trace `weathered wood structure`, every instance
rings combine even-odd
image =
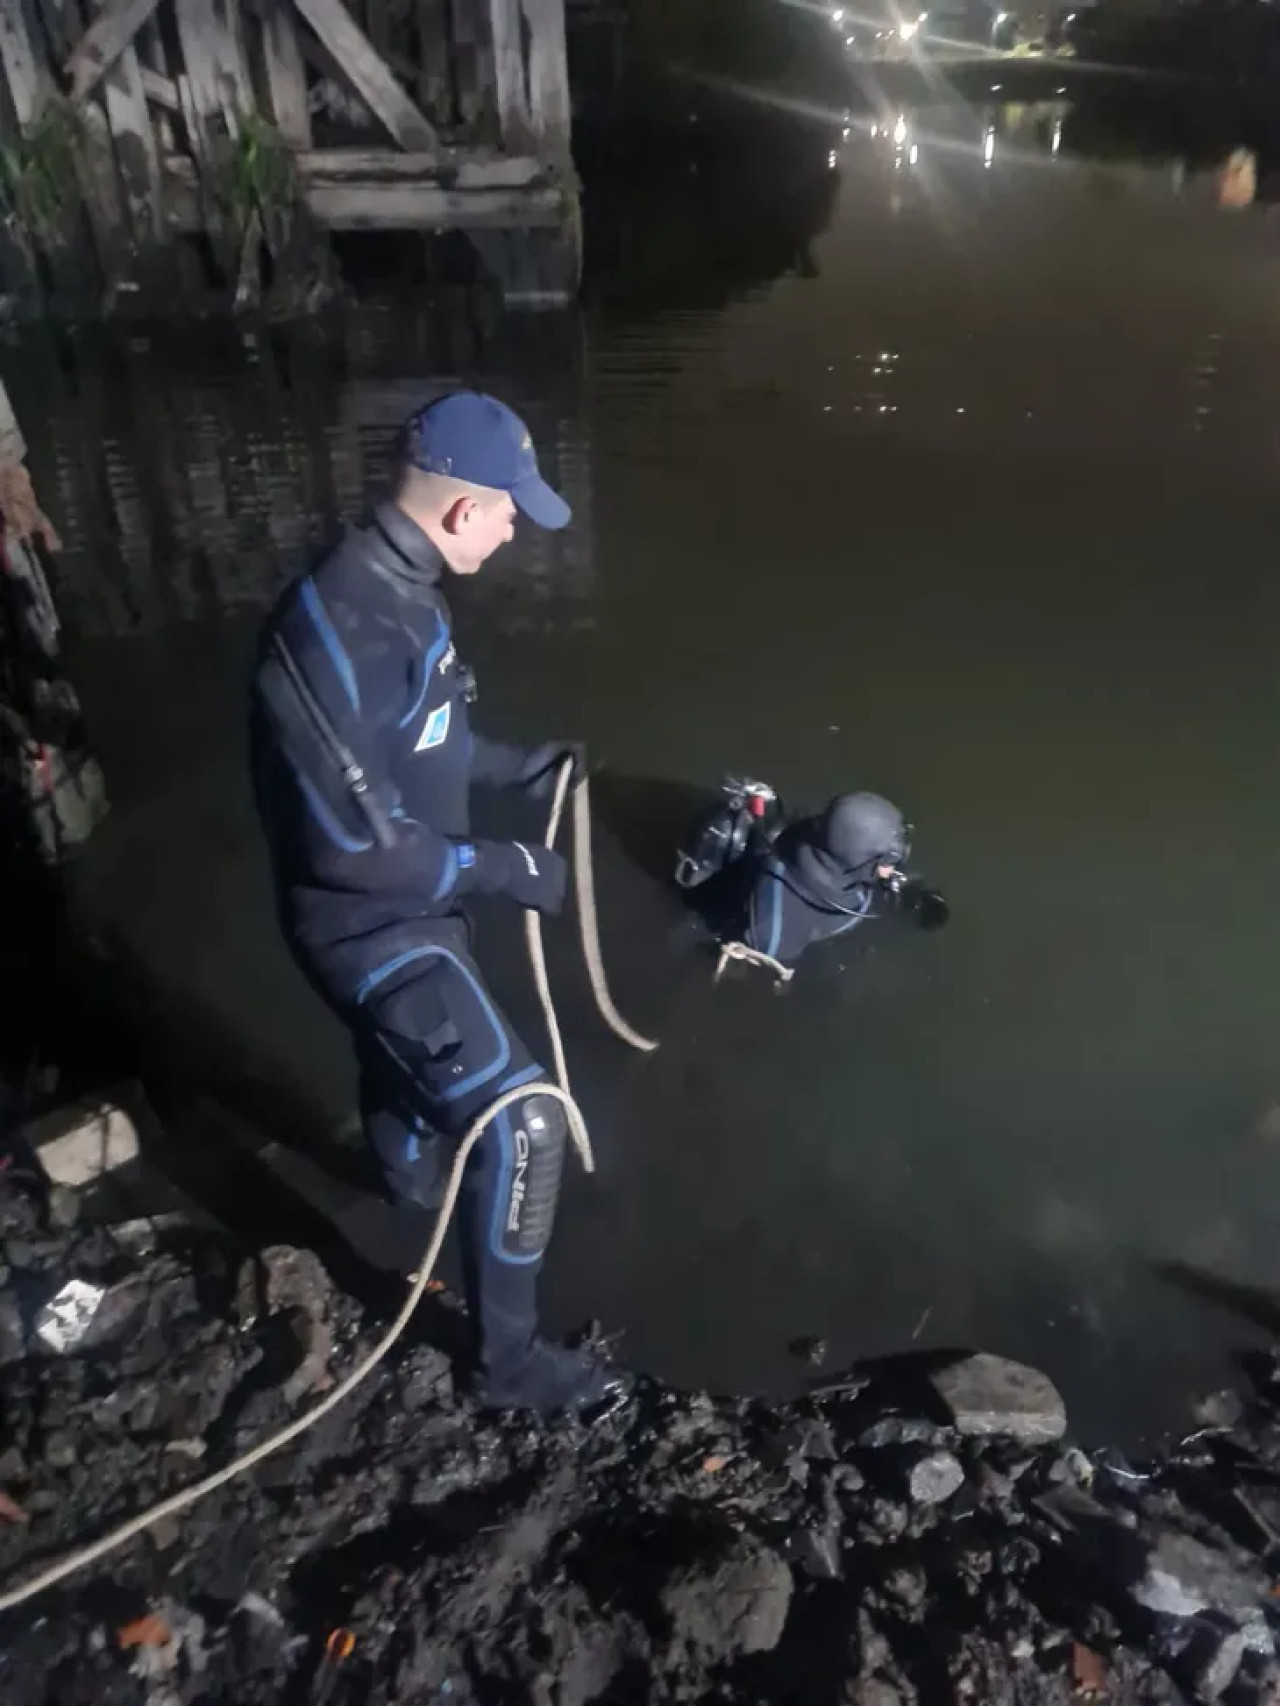
[[[175,280],[163,263],[181,237],[207,239],[206,251],[241,301],[254,301],[263,283],[316,276],[327,231],[464,232],[510,298],[533,302],[565,300],[576,288],[579,253],[577,192],[572,163],[564,0],[4,0],[0,10],[0,286],[15,295],[80,275],[86,251],[95,258],[106,302]]]

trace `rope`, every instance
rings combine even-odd
[[[224,1467],[172,1495],[101,1538],[54,1561],[29,1580],[0,1595],[0,1612],[12,1609],[124,1546],[155,1523],[182,1511],[244,1473],[306,1432],[352,1393],[386,1357],[405,1330],[426,1291],[454,1211],[469,1155],[490,1123],[508,1107],[535,1092],[558,1100],[565,1108],[571,1139],[588,1173],[594,1171],[594,1160],[585,1120],[569,1092],[560,1031],[548,983],[540,917],[531,910],[526,913],[526,933],[538,991],[551,1038],[559,1083],[522,1084],[501,1095],[471,1123],[459,1146],[421,1267],[413,1277],[401,1310],[371,1352],[316,1405]],[[658,1045],[634,1032],[618,1014],[605,983],[598,942],[593,873],[579,864],[576,879],[583,942],[594,991],[603,1016],[613,1029],[640,1049],[653,1050]],[[575,791],[575,846],[590,855],[589,801],[585,778]],[[559,827],[573,763],[566,759],[559,776],[545,843],[551,846]]]
[[[588,780],[584,774],[573,790],[573,840],[575,891],[581,943],[592,991],[601,1016],[616,1035],[639,1052],[654,1052],[659,1044],[637,1032],[620,1014],[609,990],[600,944],[595,890]],[[557,1081],[567,1092],[569,1083],[562,1038],[550,990],[539,915],[530,909],[525,916],[526,939],[535,983],[549,1033]],[[564,760],[558,773],[544,844],[553,847],[560,828],[572,774],[572,760]]]
[[[775,958],[762,951],[756,950],[741,942],[732,941],[721,944],[715,977],[716,982],[720,979],[730,962],[735,961],[757,965],[772,971],[781,984],[788,983],[794,976],[795,968],[787,966]]]

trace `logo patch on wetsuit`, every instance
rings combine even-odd
[[[442,745],[447,737],[451,718],[451,701],[447,701],[429,714],[414,749],[419,752]]]

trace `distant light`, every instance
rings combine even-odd
[[[1060,119],[1055,122],[1052,139],[1052,146],[1051,151],[1055,156],[1059,153],[1061,145],[1063,128],[1063,121]]]
[[[852,47],[855,42],[855,38],[852,34],[845,38],[845,43],[846,47]]]
[[[986,128],[983,141],[983,158],[984,168],[988,169],[993,165],[995,150],[995,130],[993,126]]]
[[[908,134],[908,128],[905,115],[899,113],[893,132],[893,140],[898,147],[905,146]]]
[[[846,140],[851,136],[851,127],[846,125],[842,131],[842,137]]]
[[[995,27],[998,28],[1009,21],[1011,14],[1002,10],[995,16]]]
[[[1059,96],[1065,95],[1067,91],[1065,86],[1056,89],[1055,93]]]
[[[909,154],[909,164],[914,166],[918,163],[919,157],[919,148],[917,144],[912,144]]]
[[[991,85],[991,92],[998,92],[1002,91],[1003,86],[1001,82]]]
[[[900,26],[899,33],[901,37],[904,41],[910,41],[917,33],[919,29],[919,22],[904,23]]]
[[[844,20],[845,13],[843,8],[833,10],[831,16],[834,24],[839,24]]]
[[[878,138],[880,134],[880,127],[878,123],[873,123],[870,132],[872,138]]]
[[[829,168],[834,170],[837,166],[838,162],[838,153],[833,149],[829,154]]]

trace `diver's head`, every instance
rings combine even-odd
[[[560,529],[570,521],[570,508],[540,475],[531,437],[522,419],[494,397],[459,390],[435,401],[411,418],[404,431],[401,462],[393,490],[393,501],[423,529],[454,573],[475,574],[498,548],[512,539],[518,511],[543,528]]]
[[[902,868],[910,853],[909,826],[900,810],[884,797],[869,792],[858,792],[835,797],[817,821],[817,842],[845,872],[847,881],[889,881]]]

